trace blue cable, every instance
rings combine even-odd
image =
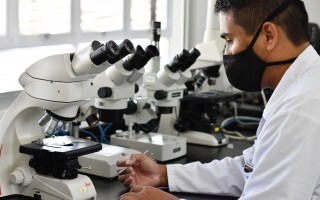
[[[107,130],[111,127],[112,123],[111,123],[107,124],[107,125],[104,130],[103,132],[104,134],[104,142],[108,144],[110,143],[106,138],[106,134]]]
[[[100,142],[101,140],[101,143],[106,143],[108,144],[109,142],[106,138],[106,134],[105,134],[108,129],[109,129],[112,124],[110,123],[109,125],[108,123],[104,129],[103,128],[101,124],[98,125],[100,132],[101,138]]]
[[[99,143],[99,141],[97,137],[92,133],[91,132],[84,129],[79,130],[83,132],[86,134],[91,136],[95,141]]]
[[[256,122],[256,121],[257,120],[249,119],[238,118],[238,120],[234,119],[230,120],[227,122],[226,123],[224,127],[222,127],[222,128],[226,127],[231,124],[238,121],[239,120],[246,122],[251,122],[249,121]]]
[[[105,135],[103,131],[102,125],[100,123],[98,126],[100,133],[100,137],[101,137],[100,139],[100,143],[103,143],[104,141]]]
[[[110,127],[112,124],[113,123],[109,123],[109,125],[108,123],[104,130],[104,133],[106,133],[106,132]]]

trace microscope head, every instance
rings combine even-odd
[[[183,49],[180,53],[175,56],[171,62],[163,67],[163,69],[158,72],[157,75],[158,80],[167,87],[169,87],[176,83],[180,84],[185,82],[187,78],[192,78],[190,77],[183,77],[188,73],[187,69],[191,67],[191,66],[197,59],[200,55],[200,52],[195,48],[193,48],[193,49],[189,51],[185,49]]]
[[[111,67],[105,72],[104,77],[97,77],[103,79],[104,84],[100,84],[103,81],[94,81],[94,83],[100,83],[99,87],[97,91],[97,96],[95,106],[98,110],[99,114],[99,121],[105,123],[114,123],[121,122],[123,118],[124,111],[127,107],[127,100],[132,97],[138,90],[138,86],[134,83],[145,73],[143,68],[148,62],[148,61],[158,53],[158,49],[152,45],[147,46],[144,50],[139,44],[135,50],[132,54],[127,56],[127,58],[122,61],[117,63]]]
[[[89,46],[71,55],[72,64],[72,68],[75,74],[79,76],[89,74],[93,74],[95,75],[100,73],[104,71],[113,64],[108,61],[116,62],[116,61],[121,59],[119,46],[113,41],[111,40],[107,42],[105,43],[107,44],[101,44],[101,43],[97,41],[93,41]]]
[[[172,113],[174,107],[175,107],[179,104],[179,100],[182,99],[185,94],[185,88],[184,84],[188,79],[192,77],[191,73],[188,69],[196,60],[200,56],[200,52],[195,48],[194,48],[189,51],[185,49],[175,56],[171,62],[163,67],[160,71],[156,73],[155,78],[153,73],[147,74],[144,80],[144,87],[147,91],[147,95],[151,98],[151,102],[155,105],[158,114],[167,114]]]

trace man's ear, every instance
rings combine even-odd
[[[277,27],[274,23],[270,22],[265,22],[267,23],[264,23],[262,28],[262,32],[265,36],[265,43],[268,51],[269,51],[273,50],[278,42],[279,37],[279,33]]]

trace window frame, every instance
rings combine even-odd
[[[131,1],[124,0],[124,30],[108,32],[83,32],[80,27],[80,0],[71,0],[71,33],[55,34],[50,34],[30,35],[28,36],[19,34],[18,19],[18,0],[6,0],[7,11],[6,16],[6,32],[5,36],[0,36],[1,41],[0,46],[0,51],[3,50],[13,48],[20,48],[39,46],[43,46],[65,44],[71,44],[76,46],[80,43],[90,42],[93,40],[103,41],[110,40],[139,39],[151,38],[151,30],[130,30],[130,5]],[[161,29],[161,37],[171,38],[172,29],[172,1],[168,0],[167,5],[168,8],[167,13],[167,26],[165,29]],[[151,0],[153,9],[155,8],[156,0]],[[152,12],[152,17],[154,20],[155,15],[153,10]]]

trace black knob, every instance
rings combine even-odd
[[[112,94],[112,89],[108,87],[101,87],[103,88],[99,88],[97,93],[100,98],[106,98],[111,96]]]
[[[154,98],[157,100],[162,100],[166,98],[167,98],[167,92],[162,90],[157,90],[154,94]]]
[[[138,93],[139,91],[139,85],[137,84],[135,84],[135,93]]]
[[[136,102],[135,102],[131,100],[130,100],[126,103],[128,103],[127,106],[128,107],[124,110],[124,114],[129,115],[135,114],[136,113],[138,108]]]
[[[179,132],[184,132],[188,130],[188,126],[187,124],[184,120],[180,119],[178,119],[174,124],[174,129]]]
[[[151,104],[149,103],[145,103],[145,106],[144,104],[143,109],[150,109],[151,108]]]

